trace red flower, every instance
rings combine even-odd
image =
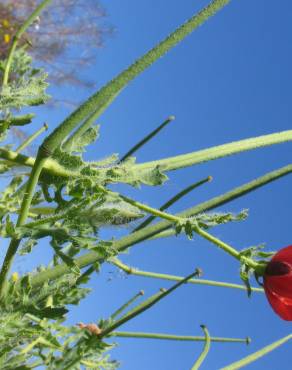
[[[291,245],[282,249],[275,254],[267,265],[264,274],[264,289],[268,300],[273,309],[283,320],[292,321],[292,245]]]

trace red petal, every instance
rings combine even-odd
[[[292,245],[285,247],[280,250],[272,257],[272,261],[282,261],[287,263],[291,265],[292,267]]]
[[[264,278],[264,284],[265,288],[268,288],[269,290],[282,297],[292,298],[292,273],[290,272],[289,274],[283,275],[265,275]]]
[[[268,300],[271,306],[276,313],[277,314],[284,320],[288,321],[292,321],[292,299],[284,297],[282,297],[278,295],[265,286],[265,292]]]

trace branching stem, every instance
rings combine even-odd
[[[179,217],[156,209],[147,205],[141,203],[123,195],[119,195],[119,197],[128,203],[138,208],[155,216],[155,217],[159,217],[166,220],[176,224],[184,224],[188,220],[185,218]],[[203,230],[196,224],[191,225],[193,231],[200,235],[205,239],[216,245],[230,255],[240,261],[243,261],[243,258],[240,253],[236,249],[207,232]],[[256,269],[258,268],[258,263],[250,258],[244,256],[244,262],[250,267]]]
[[[178,214],[179,217],[189,217],[194,216],[202,212],[208,211],[227,203],[278,179],[292,172],[292,165],[289,165],[268,173],[254,180],[240,186],[226,193],[211,199],[196,206],[190,208]],[[171,223],[167,221],[160,221],[141,230],[115,241],[113,247],[120,252],[132,246],[150,238],[164,231],[171,227]],[[69,272],[68,266],[64,264],[61,264],[53,268],[40,272],[32,277],[31,284],[34,286],[39,286],[47,281],[56,279]],[[103,259],[98,253],[91,251],[75,259],[75,263],[81,268],[85,267]]]

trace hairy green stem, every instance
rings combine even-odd
[[[225,144],[194,152],[173,157],[171,157],[135,165],[135,170],[143,170],[158,167],[163,171],[169,171],[190,166],[204,162],[232,155],[241,152],[286,142],[292,141],[292,130],[250,138]]]
[[[236,250],[236,249],[207,232],[203,230],[198,226],[193,224],[191,226],[192,230],[198,234],[205,239],[216,245],[224,251],[233,257],[240,261],[244,261],[249,267],[256,269],[258,268],[258,263],[250,258],[241,256],[240,252]],[[179,217],[159,210],[131,199],[131,198],[121,195],[119,197],[128,203],[146,212],[150,213],[156,217],[159,217],[168,221],[172,222],[176,224],[182,223],[183,224],[188,220],[185,218]],[[192,223],[191,219],[189,222]]]
[[[169,116],[165,121],[149,134],[146,136],[129,150],[119,161],[120,163],[124,161],[131,156],[143,146],[150,140],[155,136],[166,126],[172,121],[176,118],[173,116]]]
[[[13,260],[18,248],[20,243],[20,239],[13,239],[15,238],[11,239],[11,240],[4,259],[1,270],[0,275],[0,304],[3,299],[5,295],[7,284],[7,283],[6,279],[12,265]]]
[[[220,369],[221,370],[237,370],[241,368],[246,366],[262,357],[288,341],[292,338],[292,334],[289,334],[289,335],[269,345],[250,355],[246,357],[239,361],[233,363],[225,367]]]
[[[0,148],[0,158],[1,158],[9,162],[9,164],[21,165],[22,166],[33,167],[37,158],[29,157],[14,151],[3,149],[5,148]],[[43,167],[43,171],[49,174],[57,176],[69,178],[76,177],[80,177],[80,171],[71,171],[66,169],[57,162],[57,161],[47,157],[47,160]]]
[[[21,26],[13,38],[13,41],[10,49],[9,52],[5,66],[3,77],[3,81],[2,86],[6,86],[8,82],[9,78],[9,75],[13,58],[13,55],[16,49],[19,40],[28,28],[38,16],[42,11],[44,8],[50,4],[51,0],[43,0],[36,8],[32,13]]]
[[[189,217],[194,216],[202,212],[208,211],[227,203],[278,179],[292,172],[292,165],[289,165],[268,173],[263,176],[236,188],[222,195],[213,198],[194,207],[192,207],[178,214],[179,217]],[[114,248],[119,252],[124,250],[131,246],[135,245],[156,235],[171,227],[171,223],[166,221],[161,221],[153,225],[149,226],[133,234],[128,235],[114,242]],[[51,279],[56,279],[70,271],[67,265],[61,264],[57,266],[38,273],[32,277],[31,284],[34,286],[38,286]],[[75,259],[75,262],[80,269],[98,261],[102,261],[104,257],[97,253],[98,252],[91,251]]]
[[[205,335],[205,344],[202,352],[198,358],[195,363],[192,367],[191,370],[198,370],[209,353],[211,340],[210,335],[207,329],[204,325],[201,325]]]
[[[201,336],[190,336],[176,335],[160,333],[153,333],[137,332],[119,331],[115,331],[111,333],[111,337],[143,339],[154,339],[163,340],[186,341],[193,341],[198,342],[205,341],[205,337]],[[210,337],[211,342],[217,342],[228,343],[226,342],[235,343],[249,343],[251,339],[247,338],[234,338],[214,337]]]
[[[24,149],[28,146],[40,135],[49,128],[48,127],[48,126],[45,122],[44,125],[38,130],[30,136],[25,140],[23,142],[15,151],[17,153],[21,152]]]
[[[158,279],[173,281],[181,281],[184,277],[167,274],[152,272],[137,269],[127,265],[123,263],[117,258],[111,258],[110,262],[125,272],[130,275],[140,276]],[[246,291],[247,290],[246,286],[238,284],[223,282],[204,279],[200,279],[196,278],[197,279],[190,279],[187,283],[201,285],[205,285],[217,287],[222,287],[226,288],[237,289]],[[255,292],[265,292],[262,288],[251,287],[251,290]]]
[[[164,172],[198,164],[210,160],[212,160],[244,151],[250,150],[261,147],[281,143],[292,140],[292,130],[251,138],[230,143],[219,146],[209,148],[199,151],[174,157],[167,158],[157,161],[143,163],[134,165],[133,170],[138,171],[154,168],[159,165]],[[44,166],[44,171],[56,176],[74,178],[82,176],[78,170],[74,171],[65,169],[56,161],[48,157],[46,164]],[[26,156],[0,147],[0,157],[13,163],[33,167],[36,158]],[[289,172],[292,172],[292,164],[291,168]],[[123,179],[119,179],[121,182]]]
[[[36,186],[44,163],[46,159],[40,155],[37,158],[34,166],[32,169],[31,174],[28,180],[26,188],[17,221],[16,226],[22,226],[25,222],[28,216],[32,198],[34,190]],[[18,248],[21,240],[20,239],[12,238],[7,250],[2,266],[0,274],[0,302],[2,301],[4,296],[6,292],[7,280],[7,276],[11,267]]]
[[[97,112],[96,119],[109,105],[122,90],[126,86],[134,79],[157,60],[180,42],[208,19],[230,2],[230,0],[212,0],[210,4],[192,17],[185,23],[179,27],[172,33],[140,58],[111,81],[94,94],[68,117],[54,130],[52,134],[48,136],[43,145],[51,151],[60,146],[62,142],[75,128],[82,121],[94,112]]]
[[[17,223],[17,226],[21,226],[24,222],[28,214],[30,205],[34,190],[46,160],[49,158],[54,151],[80,122],[94,112],[94,118],[97,118],[107,107],[125,86],[138,75],[142,72],[195,29],[229,2],[229,0],[213,0],[210,4],[177,29],[164,40],[139,59],[133,64],[91,97],[57,127],[43,142],[38,152],[28,183],[27,190],[21,208]],[[8,80],[9,72],[14,52],[19,38],[38,15],[45,6],[49,4],[50,0],[44,0],[36,9],[19,30],[14,39],[5,68],[3,85],[7,84]],[[6,278],[19,244],[20,240],[12,240],[4,260],[4,264],[0,273],[0,299],[3,298]]]

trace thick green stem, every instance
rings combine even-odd
[[[198,370],[207,356],[209,352],[210,348],[211,339],[207,328],[203,325],[201,326],[204,332],[205,336],[205,344],[202,352],[196,361],[191,370]]]
[[[28,28],[38,16],[46,6],[48,6],[51,1],[52,0],[43,0],[26,20],[19,29],[16,33],[13,39],[12,45],[9,51],[8,57],[6,63],[4,72],[3,77],[3,86],[7,85],[9,79],[9,75],[13,58],[13,55],[17,46],[19,40]]]
[[[34,166],[36,158],[31,157],[18,153],[14,151],[3,149],[5,148],[0,148],[0,157],[12,164],[30,167]],[[49,174],[62,177],[68,178],[72,178],[72,177],[76,178],[81,176],[79,171],[71,171],[66,169],[62,166],[56,161],[50,158],[46,158],[48,159],[44,165],[43,170]]]
[[[221,370],[237,370],[242,368],[257,360],[275,349],[285,343],[291,339],[292,339],[292,334],[289,335],[271,344],[252,354],[246,357],[239,361],[233,363],[225,367],[220,369]]]
[[[281,143],[292,140],[292,131],[283,131],[285,132],[276,133],[238,141],[220,146],[208,148],[201,151],[194,152],[175,157],[166,158],[161,160],[134,165],[135,172],[153,168],[159,165],[164,172],[198,164],[210,160],[212,160],[244,151],[250,150],[261,147]],[[33,167],[35,160],[33,157],[28,157],[0,147],[0,157],[13,163]],[[64,177],[80,177],[81,175],[79,171],[69,171],[50,158],[49,158],[44,166],[44,170],[53,175]],[[284,167],[288,172],[292,172],[292,165]],[[118,181],[123,182],[122,178]]]
[[[28,180],[26,189],[23,200],[21,205],[20,212],[17,222],[16,226],[20,226],[23,225],[27,218],[29,210],[33,196],[35,188],[38,182],[38,180],[44,164],[46,160],[46,157],[42,157],[42,155],[41,155],[37,157],[34,167],[32,169],[30,176]]]
[[[25,222],[28,216],[32,198],[36,186],[43,166],[45,162],[46,158],[42,156],[42,152],[39,151],[35,164],[31,172],[24,195],[16,225],[17,227],[22,226]],[[7,280],[7,276],[11,267],[18,248],[20,243],[20,239],[12,238],[12,239],[6,253],[2,266],[0,274],[0,302],[1,302],[6,292]]]
[[[188,209],[178,214],[179,217],[189,217],[194,216],[202,212],[208,211],[227,203],[263,186],[284,176],[292,172],[292,165],[288,165],[277,170],[270,172],[265,175],[232,190],[222,195],[213,198],[194,207]],[[114,248],[119,252],[124,250],[131,246],[135,245],[156,235],[171,227],[171,223],[166,221],[161,221],[153,225],[149,226],[133,234],[128,235],[114,242]],[[61,264],[53,268],[40,272],[33,277],[31,283],[34,286],[40,286],[46,281],[56,279],[70,271],[67,265]],[[80,269],[98,261],[102,261],[104,257],[97,253],[98,252],[91,251],[80,257],[76,258],[75,262]]]
[[[141,73],[180,42],[208,19],[230,2],[230,0],[212,0],[210,4],[203,9],[178,28],[161,42],[145,54],[115,78],[93,95],[83,104],[61,123],[45,141],[44,145],[51,151],[60,146],[62,142],[75,128],[78,125],[90,115],[96,111],[96,119],[109,105],[122,90],[126,86]]]
[[[145,277],[165,280],[174,281],[181,281],[184,277],[172,275],[153,272],[141,270],[134,268],[123,263],[116,258],[113,258],[109,261],[116,266],[121,269],[125,272],[130,275],[141,276]],[[196,278],[197,279],[191,279],[187,282],[191,284],[203,285],[226,288],[237,289],[246,291],[247,290],[246,286],[238,284],[223,282],[204,279],[200,279]],[[255,292],[265,292],[262,288],[251,287],[251,290]]]
[[[115,331],[111,333],[111,337],[127,338],[144,339],[154,339],[163,340],[186,341],[190,341],[201,342],[205,341],[205,337],[201,336],[188,336],[176,335],[160,333],[153,333],[137,332],[119,331]],[[247,338],[234,338],[214,337],[210,337],[211,342],[234,343],[249,343],[251,339]]]
[[[255,149],[285,142],[292,141],[292,130],[290,130],[281,132],[247,139],[233,142],[186,154],[162,159],[135,165],[135,169],[139,171],[152,168],[159,166],[162,171],[169,171],[191,166],[196,164],[228,156],[245,151]]]

